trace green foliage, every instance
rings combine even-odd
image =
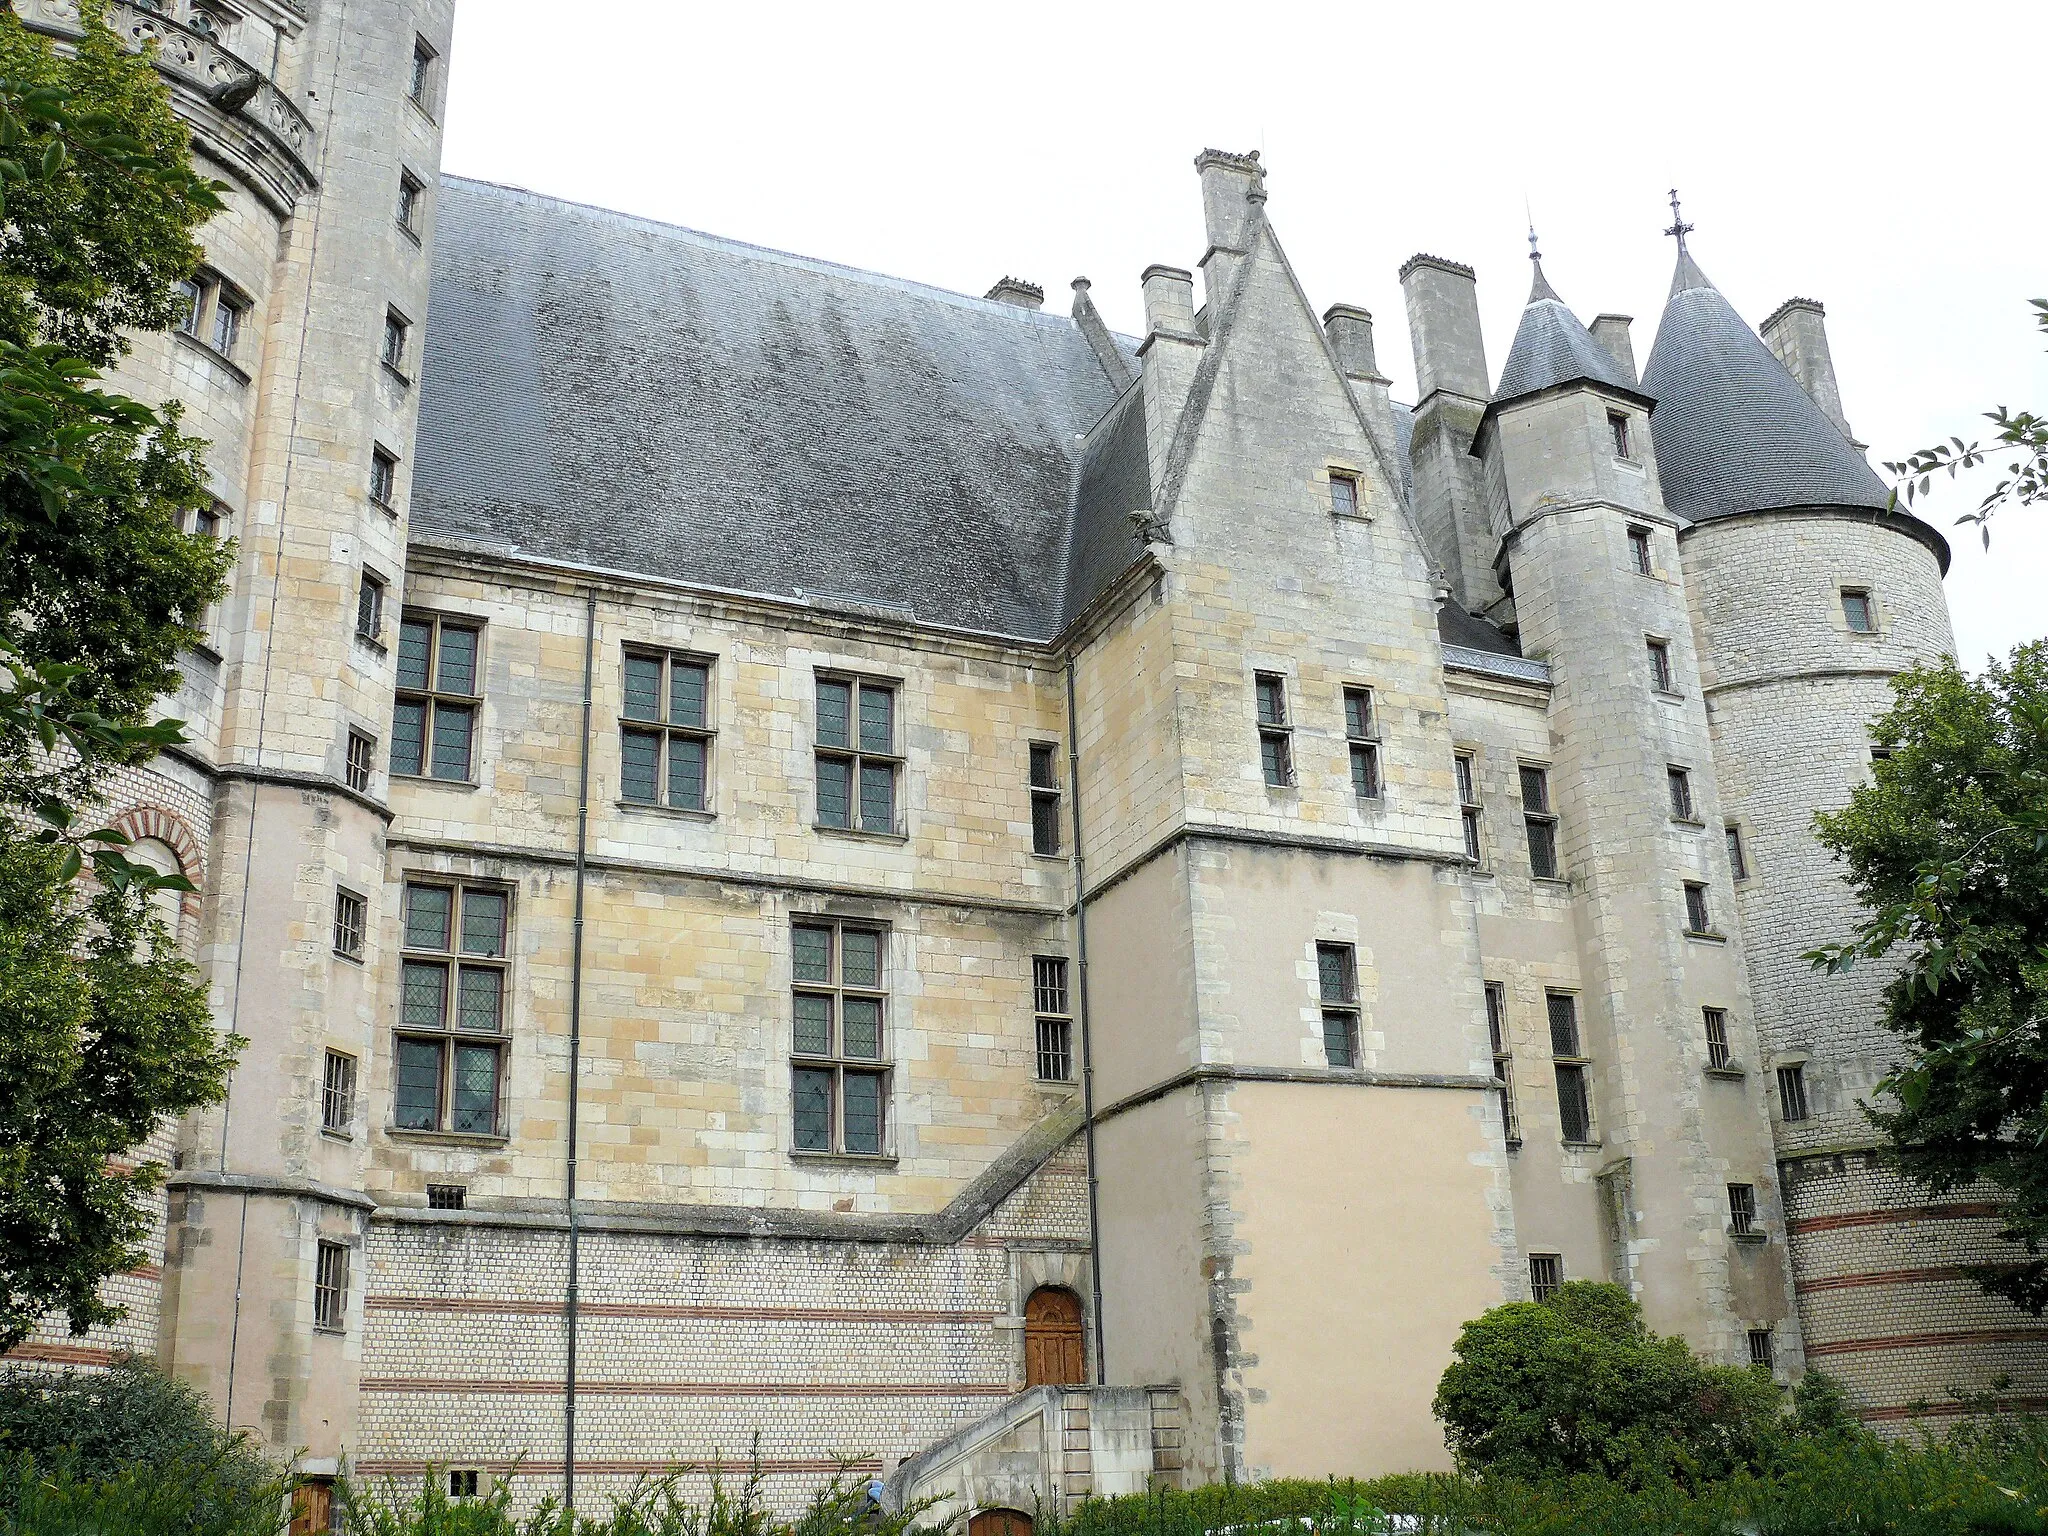
[[[1884,991],[1884,1024],[1906,1044],[1907,1057],[1879,1086],[1869,1113],[1903,1173],[1938,1194],[1986,1181],[2003,1194],[2004,1235],[2029,1258],[1977,1273],[1980,1285],[2038,1316],[2048,1304],[2048,1130],[2048,817],[2048,642],[2035,642],[1973,680],[1948,660],[1897,678],[1893,706],[1873,728],[1873,738],[1890,751],[1841,811],[1816,817],[1819,840],[1836,856],[1869,913],[1853,939],[1811,952],[1816,966],[1838,973],[1861,960],[1888,957],[1901,967]]]
[[[1640,1307],[1621,1286],[1582,1281],[1566,1284],[1543,1303],[1515,1303],[1493,1308],[1463,1328],[1433,1404],[1453,1453],[1465,1466],[1529,1479],[1592,1473],[1629,1483],[1648,1483],[1667,1478],[1713,1481],[1765,1462],[1785,1433],[1780,1395],[1766,1372],[1705,1363],[1679,1338],[1661,1338],[1644,1328]]]
[[[1981,500],[1976,509],[1956,519],[1958,525],[1977,524],[1987,550],[1990,542],[1989,519],[2005,504],[2034,505],[2048,499],[2048,418],[1999,406],[1983,414],[1999,430],[1989,449],[1980,442],[1964,443],[1959,436],[1912,453],[1903,460],[1884,463],[1895,482],[1890,501],[1894,507],[1902,497],[1909,506],[1929,492],[1938,473],[1954,480],[1960,472],[1978,468],[1993,456],[2007,459],[2004,475]],[[2048,299],[2032,299],[2037,327],[2048,336]]]
[[[189,1533],[193,1536],[270,1536],[279,1529],[284,1489],[282,1478],[243,1438],[218,1428],[204,1396],[132,1358],[101,1372],[56,1374],[16,1367],[0,1375],[0,1532],[69,1533]]]
[[[148,1223],[141,1197],[157,1187],[158,1166],[114,1162],[145,1139],[159,1119],[219,1098],[240,1039],[215,1036],[199,977],[179,955],[141,887],[101,885],[79,901],[60,880],[60,851],[18,839],[0,839],[0,1349],[20,1342],[44,1313],[61,1307],[75,1333],[120,1315],[99,1294],[100,1279],[142,1263]]]

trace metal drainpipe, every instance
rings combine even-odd
[[[1106,1351],[1102,1302],[1102,1280],[1089,997],[1089,965],[1087,941],[1085,875],[1082,841],[1075,665],[1070,652],[1066,663],[1069,757],[1069,789],[1078,969],[1078,1017],[1080,1026],[1092,1303],[1095,1339],[1095,1383],[1106,1385]]]
[[[565,1191],[568,1221],[568,1273],[565,1302],[566,1336],[563,1496],[565,1511],[574,1516],[574,1499],[580,1240],[577,1194],[581,1008],[585,913],[586,863],[595,632],[597,593],[592,587],[586,590],[586,626],[583,674],[578,814],[574,882],[569,1038],[568,1128]]]

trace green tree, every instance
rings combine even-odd
[[[1880,1085],[1866,1112],[1887,1137],[1890,1154],[1904,1174],[1938,1194],[1986,1183],[2002,1194],[2003,1235],[2029,1257],[1975,1272],[1980,1286],[2039,1316],[2048,1304],[2048,1105],[2048,641],[2027,644],[1974,680],[1948,659],[1898,677],[1893,706],[1873,727],[1873,740],[1888,750],[1842,810],[1816,817],[1818,836],[1840,861],[1869,914],[1852,939],[1811,952],[1814,964],[1837,973],[1862,960],[1888,958],[1900,967],[1885,989],[1883,1022],[1906,1046],[1905,1058]]]
[[[202,444],[178,432],[175,406],[160,411],[97,386],[97,371],[125,348],[121,327],[165,326],[179,313],[176,283],[197,262],[196,229],[221,206],[214,187],[191,171],[187,136],[149,59],[126,53],[88,2],[85,39],[65,57],[0,11],[0,1348],[18,1342],[44,1312],[61,1309],[75,1332],[120,1315],[99,1296],[100,1280],[141,1262],[148,1221],[141,1202],[160,1170],[119,1163],[161,1120],[221,1096],[237,1041],[215,1038],[199,980],[150,910],[153,889],[186,881],[156,876],[120,856],[121,838],[82,819],[106,770],[182,738],[176,724],[148,719],[232,560],[232,550],[183,529],[206,500]],[[73,885],[89,852],[95,881]]]
[[[1712,1365],[1696,1357],[1682,1338],[1657,1336],[1646,1328],[1639,1305],[1618,1285],[1582,1281],[1565,1284],[1542,1303],[1512,1303],[1491,1309],[1463,1328],[1436,1394],[1434,1412],[1445,1425],[1447,1444],[1462,1465],[1490,1473],[1534,1479],[1590,1473],[1633,1482],[1671,1477],[1710,1481],[1764,1462],[1787,1434],[1780,1394],[1768,1374],[1755,1368]]]

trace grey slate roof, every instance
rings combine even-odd
[[[1083,446],[1075,499],[1063,621],[1075,617],[1143,552],[1144,545],[1129,514],[1152,508],[1148,440],[1142,386],[1132,385]]]
[[[906,609],[924,621],[1042,639],[1064,619],[1073,501],[1086,435],[1119,393],[1071,319],[963,296],[485,183],[445,178],[441,187],[424,355],[411,522],[417,539],[451,538],[543,558],[786,597],[805,595]],[[1106,506],[1122,471],[1093,478]],[[1114,557],[1087,540],[1090,569]]]
[[[1615,361],[1551,289],[1538,262],[1530,297],[1492,398],[1499,405],[1569,381],[1590,380],[1635,394],[1643,392],[1623,375]]]
[[[1521,653],[1518,644],[1503,631],[1489,621],[1467,611],[1453,601],[1446,601],[1437,610],[1437,622],[1440,639],[1444,644],[1472,651],[1519,657]]]
[[[1681,249],[1673,286],[1643,373],[1642,388],[1658,400],[1651,425],[1664,501],[1673,514],[1695,521],[1741,512],[1793,507],[1836,506],[1883,509],[1889,492],[1868,463],[1708,280],[1688,252]]]

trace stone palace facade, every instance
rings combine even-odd
[[[183,331],[137,338],[121,384],[188,403],[240,563],[176,699],[194,742],[118,784],[119,820],[200,887],[175,916],[220,1020],[249,1039],[227,1103],[168,1130],[161,1261],[116,1282],[128,1320],[94,1338],[44,1334],[18,1353],[54,1363],[149,1352],[304,1471],[517,1473],[526,1499],[575,1474],[585,1499],[677,1462],[761,1463],[779,1500],[828,1476],[839,1458],[990,1511],[1152,1480],[1366,1473],[1443,1464],[1429,1399],[1461,1322],[1584,1276],[1630,1285],[1654,1324],[1721,1360],[1836,1373],[1874,1423],[1940,1424],[1951,1388],[2048,1397],[2043,1329],[1975,1292],[1958,1267],[2001,1252],[1986,1202],[1929,1199],[1877,1167],[1857,1104],[1897,1049],[1875,1023],[1880,976],[1817,977],[1800,954],[1849,930],[1856,908],[1808,829],[1863,777],[1891,676],[1951,648],[1941,535],[1887,505],[1843,414],[1818,303],[1793,299],[1752,332],[1685,250],[1641,370],[1623,315],[1581,322],[1537,271],[1508,360],[1488,371],[1470,268],[1422,255],[1401,270],[1420,399],[1393,403],[1365,309],[1312,304],[1282,251],[1256,156],[1200,155],[1200,270],[1147,269],[1143,338],[1112,334],[1077,279],[1068,315],[1013,278],[979,299],[438,173],[452,0],[110,0],[108,21],[155,54],[209,172],[230,184]],[[21,0],[15,13],[61,41],[81,26],[76,0]]]

